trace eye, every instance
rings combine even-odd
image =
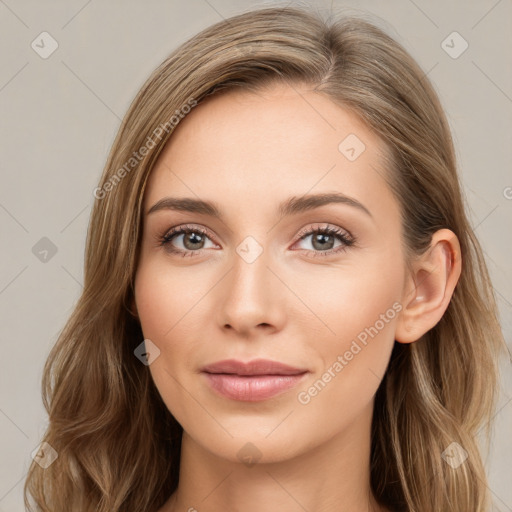
[[[207,231],[199,227],[186,225],[173,228],[159,239],[159,244],[164,247],[170,252],[180,254],[183,256],[193,256],[201,253],[203,249],[214,247],[216,246],[207,235]],[[174,244],[176,243],[181,244],[184,248],[177,248]],[[213,245],[209,246],[205,246],[206,241],[208,241]]]
[[[314,249],[306,249],[313,257],[330,255],[344,251],[355,243],[355,238],[350,235],[346,232],[337,227],[327,226],[325,227],[316,227],[300,233],[300,238],[299,242],[303,242],[311,237],[311,245]],[[340,243],[336,247],[336,240]]]

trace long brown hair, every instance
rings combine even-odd
[[[25,502],[28,508],[30,495],[40,511],[155,512],[177,487],[182,428],[166,408],[147,369],[133,354],[143,338],[139,322],[130,312],[141,237],[141,207],[146,181],[158,156],[180,118],[209,95],[238,88],[256,91],[278,81],[292,85],[305,84],[356,114],[387,144],[389,183],[401,208],[405,248],[411,257],[425,252],[436,229],[450,228],[460,241],[463,270],[447,310],[438,324],[412,345],[395,343],[388,369],[376,395],[372,428],[371,485],[378,502],[396,511],[424,512],[458,510],[481,512],[488,510],[486,479],[477,433],[490,425],[499,380],[497,361],[504,342],[497,315],[495,299],[482,251],[466,216],[449,127],[440,102],[428,79],[406,50],[374,24],[354,15],[324,22],[319,15],[302,8],[276,7],[245,12],[209,27],[176,49],[151,75],[132,102],[114,141],[98,188],[87,234],[83,293],[48,358],[43,375],[43,401],[49,416],[49,426],[42,440],[52,446],[59,456],[46,470],[33,461],[25,485]],[[456,471],[443,460],[443,452],[455,442],[469,455]]]

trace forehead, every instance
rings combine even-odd
[[[240,90],[232,91],[211,97],[197,106],[180,122],[159,157],[150,175],[145,196],[145,212],[153,204],[166,195],[193,197],[221,202],[236,211],[248,204],[267,205],[276,204],[289,197],[313,193],[339,191],[373,207],[398,208],[386,183],[382,154],[386,152],[385,144],[354,114],[333,102],[325,96],[302,87],[278,84],[257,93]]]

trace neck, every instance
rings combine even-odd
[[[370,431],[373,402],[358,419],[344,431],[336,434],[326,442],[290,459],[251,465],[218,456],[193,440],[187,433],[183,432],[180,468],[179,487],[160,512],[218,512],[228,510],[243,510],[247,512],[259,512],[263,510],[278,510],[282,512],[312,511],[333,512],[386,512],[375,502],[370,489]]]

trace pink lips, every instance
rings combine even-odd
[[[202,370],[212,388],[220,394],[228,398],[241,401],[258,401],[267,399],[277,395],[297,385],[309,370],[296,368],[274,361],[259,359],[245,363],[234,360],[225,360],[206,366]]]

